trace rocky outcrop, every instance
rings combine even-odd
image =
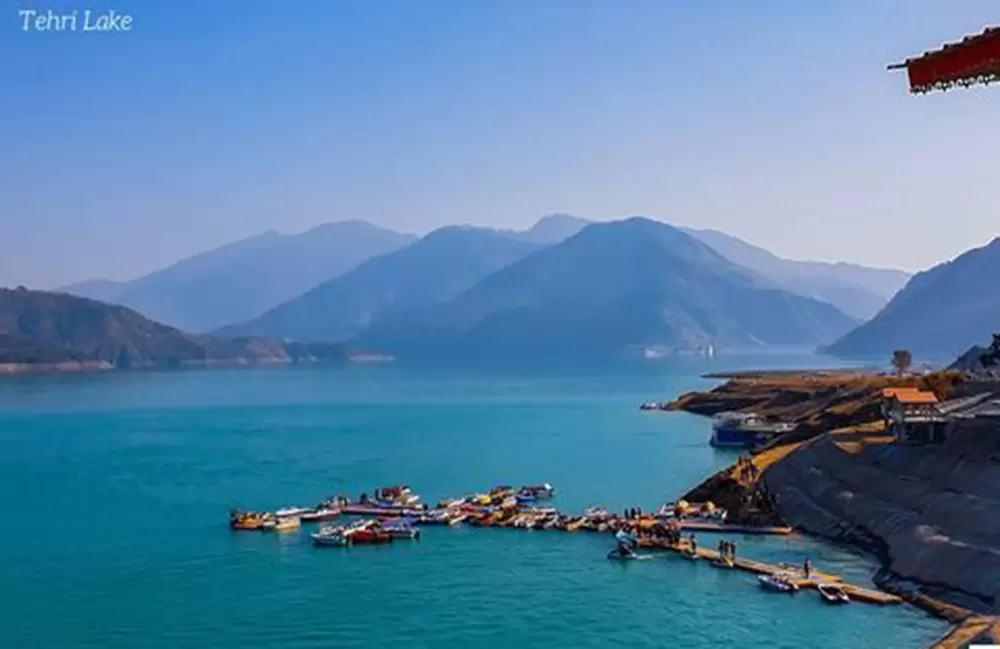
[[[944,446],[912,447],[863,438],[852,440],[849,434],[825,434],[806,443],[766,469],[762,479],[769,493],[775,495],[782,518],[807,532],[865,547],[879,556],[885,568],[879,578],[881,585],[905,592],[926,594],[976,611],[996,613],[1000,610],[1000,421],[968,421],[954,431]]]

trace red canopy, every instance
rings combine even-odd
[[[944,45],[941,49],[928,52],[919,57],[911,58],[903,63],[889,66],[892,69],[907,68],[911,92],[921,93],[939,89],[944,90],[959,86],[967,86],[979,83],[986,84],[1000,80],[1000,28],[987,28],[983,33],[965,38],[961,42]]]

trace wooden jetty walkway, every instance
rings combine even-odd
[[[1000,618],[987,616],[972,615],[952,629],[932,645],[929,649],[964,649],[974,642],[978,641],[988,644],[1000,641]]]
[[[750,559],[737,556],[731,569],[737,569],[761,575],[771,575],[782,574],[787,576],[802,589],[814,589],[823,584],[837,584],[854,601],[883,605],[893,605],[902,603],[903,599],[895,595],[878,590],[846,583],[842,577],[812,570],[807,578],[799,566],[773,565]],[[654,543],[640,539],[639,548],[668,550],[680,554],[690,553],[690,543],[685,539],[680,544],[672,545]],[[697,554],[700,560],[721,561],[719,551],[698,547]]]

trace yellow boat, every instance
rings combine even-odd
[[[301,520],[297,517],[290,517],[286,518],[279,518],[274,526],[274,530],[278,532],[289,532],[299,530],[301,527]]]

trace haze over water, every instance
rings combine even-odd
[[[734,459],[708,446],[709,421],[684,414],[644,414],[635,409],[640,402],[712,385],[698,376],[712,367],[691,358],[659,364],[556,368],[430,369],[405,366],[31,376],[0,381],[0,492],[7,494],[5,534],[0,535],[0,646],[51,649],[67,647],[367,647],[401,642],[410,647],[684,647],[694,649],[728,646],[883,648],[924,646],[945,630],[945,624],[909,607],[824,606],[813,593],[782,596],[761,592],[753,578],[670,557],[625,565],[605,560],[610,536],[466,528],[425,528],[422,541],[375,548],[315,549],[306,534],[230,533],[226,524],[227,509],[311,505],[338,491],[356,495],[386,484],[408,483],[430,503],[500,484],[550,482],[558,489],[554,505],[573,512],[588,506],[657,508]],[[819,568],[865,582],[875,565],[871,560],[845,549],[796,536],[784,539],[738,538],[740,555],[796,563],[808,556]],[[829,362],[812,357],[717,359],[715,368],[813,366]],[[701,535],[702,543],[713,546],[717,537]]]

